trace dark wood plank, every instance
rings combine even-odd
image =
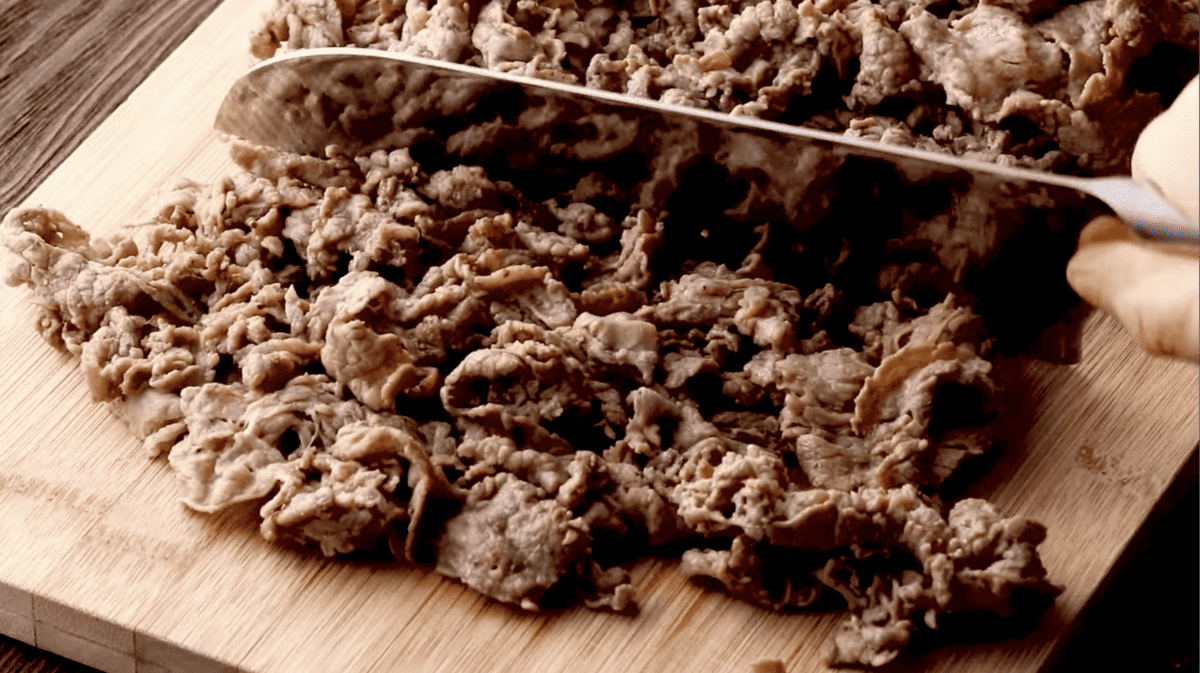
[[[40,650],[18,641],[0,635],[0,673],[99,673],[93,669],[55,655]]]
[[[65,159],[218,4],[220,0],[38,0],[0,0],[0,95],[0,213],[5,213],[19,202]]]

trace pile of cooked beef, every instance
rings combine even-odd
[[[427,564],[489,596],[527,608],[576,601],[620,611],[635,606],[626,566],[643,553],[682,553],[684,572],[722,582],[733,595],[774,609],[844,601],[853,613],[836,640],[836,663],[881,664],[905,649],[913,630],[935,626],[939,615],[978,610],[1007,614],[1018,594],[1054,595],[1036,551],[1045,529],[1023,518],[1004,518],[981,499],[943,506],[937,488],[965,459],[989,448],[1001,402],[990,359],[994,338],[968,303],[928,282],[940,266],[926,221],[864,227],[851,247],[836,216],[800,232],[785,222],[698,221],[616,198],[623,188],[599,173],[582,171],[563,192],[533,201],[531,191],[473,165],[423,166],[408,149],[318,158],[235,144],[233,157],[245,170],[213,185],[181,184],[151,220],[99,240],[51,209],[14,210],[0,227],[0,241],[10,254],[7,281],[31,286],[44,338],[78,356],[95,399],[109,403],[155,455],[166,454],[191,508],[210,513],[242,502],[261,507],[263,536],[316,545],[327,555],[388,550],[398,559]],[[878,256],[899,250],[905,261],[881,263]]]
[[[253,37],[253,52],[263,59],[282,50],[341,45],[383,49],[593,87],[666,102],[770,119],[988,161],[1084,175],[1125,174],[1136,135],[1198,71],[1196,0],[678,0],[406,0],[281,0]]]

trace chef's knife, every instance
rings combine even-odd
[[[257,64],[235,83],[219,110],[215,128],[251,141],[289,151],[321,155],[327,146],[336,144],[351,155],[383,147],[402,147],[424,136],[423,130],[446,119],[474,115],[481,120],[479,106],[495,105],[512,110],[568,105],[581,118],[618,112],[627,120],[632,113],[667,128],[692,128],[725,136],[722,147],[738,147],[737,137],[754,137],[755,151],[800,155],[810,148],[902,164],[908,173],[927,171],[971,174],[976,182],[1043,185],[1080,192],[1101,200],[1126,222],[1149,237],[1195,243],[1197,227],[1152,188],[1129,177],[1078,178],[975,161],[747,117],[736,117],[552,81],[512,75],[394,53],[354,48],[320,48],[288,53]],[[786,194],[793,173],[771,173]]]
[[[668,221],[666,237],[654,259],[705,259],[737,267],[760,230],[756,253],[801,285],[818,287],[829,281],[845,292],[868,288],[847,301],[876,302],[881,294],[898,298],[960,296],[975,305],[1002,352],[1028,353],[1045,360],[1074,363],[1079,357],[1080,324],[1088,309],[1065,282],[1065,268],[1083,224],[1111,209],[1150,236],[1183,239],[1196,228],[1149,188],[1126,178],[1087,180],[998,166],[761,120],[672,105],[592,89],[368,49],[328,48],[297,51],[259,63],[235,83],[219,111],[216,128],[249,141],[296,153],[325,156],[330,150],[352,156],[405,148],[428,175],[462,166],[481,166],[490,178],[510,185],[531,202],[562,206],[580,199],[618,219],[643,208]]]

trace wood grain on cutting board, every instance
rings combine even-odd
[[[330,560],[264,542],[257,535],[253,511],[198,516],[177,503],[174,481],[164,461],[152,461],[104,407],[91,403],[75,361],[47,346],[32,329],[35,312],[22,291],[5,288],[0,295],[0,412],[7,421],[0,447],[0,538],[0,632],[107,671],[208,670],[299,671],[584,671],[635,670],[746,671],[756,659],[782,658],[789,671],[819,670],[839,614],[775,615],[682,582],[669,559],[645,562],[633,572],[643,610],[634,618],[582,610],[522,614],[424,570]],[[1196,367],[1143,356],[1110,321],[1096,316],[1085,331],[1085,362],[1073,367],[1032,366],[1024,371],[1023,414],[1031,424],[1028,432],[972,491],[993,499],[1006,514],[1034,516],[1050,527],[1042,552],[1052,579],[1066,588],[1031,636],[995,643],[946,646],[917,656],[905,670],[1036,671],[1062,637],[1178,470],[1197,439]],[[226,88],[250,62],[245,38],[271,0],[225,2],[132,96],[25,201],[30,205],[51,205],[100,236],[148,215],[156,193],[180,176],[208,182],[231,170],[225,145],[209,125]]]

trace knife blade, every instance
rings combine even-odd
[[[1125,221],[1147,237],[1194,243],[1198,226],[1175,208],[1153,187],[1128,177],[1080,178],[975,161],[747,117],[736,118],[706,110],[675,106],[560,82],[535,79],[395,53],[334,46],[293,52],[258,63],[233,85],[217,114],[216,129],[265,145],[300,153],[321,154],[327,145],[337,145],[352,155],[384,147],[403,147],[419,135],[413,130],[441,118],[460,116],[486,100],[507,97],[530,104],[573,98],[596,115],[605,109],[639,110],[640,114],[660,116],[663,126],[695,125],[731,137],[741,135],[775,139],[779,151],[795,151],[800,145],[906,164],[915,172],[923,162],[929,170],[958,170],[1015,183],[1041,184],[1074,190],[1098,199]]]
[[[647,208],[672,221],[671,231],[686,231],[664,242],[658,256],[692,254],[708,245],[707,258],[724,259],[707,234],[730,223],[794,231],[777,237],[789,246],[782,264],[814,266],[812,277],[874,277],[876,285],[903,284],[969,296],[1002,350],[1057,362],[1078,361],[1080,325],[1088,310],[1066,283],[1064,270],[1084,223],[1112,209],[1093,194],[1101,190],[1134,207],[1120,210],[1144,232],[1177,238],[1194,228],[1150,189],[1127,178],[1095,181],[998,166],[766,121],[683,107],[596,90],[386,52],[353,48],[324,48],[293,52],[259,63],[234,84],[220,108],[216,129],[252,142],[292,152],[324,156],[330,147],[351,156],[404,148],[428,174],[462,165],[482,165],[491,179],[507,181],[536,202],[582,194],[602,207],[618,202],[629,211]],[[837,247],[856,250],[843,265]]]

